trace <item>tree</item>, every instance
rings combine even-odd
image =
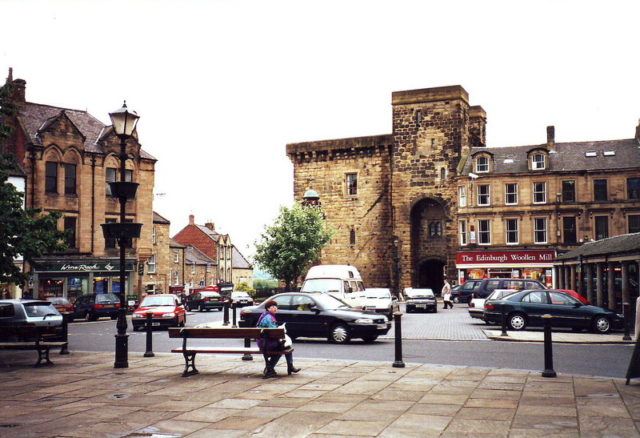
[[[255,262],[274,277],[284,281],[287,289],[291,288],[292,283],[303,273],[307,266],[318,258],[321,250],[329,241],[332,234],[326,227],[322,212],[318,207],[305,207],[295,203],[291,208],[281,207],[279,215],[272,226],[266,226],[260,241],[256,243]]]

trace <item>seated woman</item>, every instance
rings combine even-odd
[[[277,304],[275,301],[271,300],[265,304],[265,311],[258,320],[256,327],[263,328],[278,328],[278,324],[275,316],[277,312]],[[275,351],[283,349],[280,343],[277,339],[267,339],[265,344],[265,339],[261,338],[256,340],[258,347],[262,350],[271,351]],[[275,371],[275,367],[281,356],[281,354],[276,354],[270,356],[265,369],[263,378],[279,377]],[[284,354],[287,362],[287,371],[289,375],[300,371],[300,369],[294,367],[293,362],[292,353],[290,352]]]

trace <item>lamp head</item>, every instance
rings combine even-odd
[[[109,114],[113,128],[117,136],[121,137],[130,137],[135,130],[139,117],[135,111],[131,111],[128,109],[125,101],[122,107]]]

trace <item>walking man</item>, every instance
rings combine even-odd
[[[451,301],[451,287],[447,279],[444,279],[444,284],[441,291],[441,295],[443,299],[444,305],[444,309],[451,308],[453,308],[453,304]]]

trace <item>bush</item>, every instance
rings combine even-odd
[[[244,291],[252,294],[255,293],[255,289],[251,288],[248,283],[243,281],[244,282],[239,282],[236,286],[235,284],[234,290],[239,291]]]

